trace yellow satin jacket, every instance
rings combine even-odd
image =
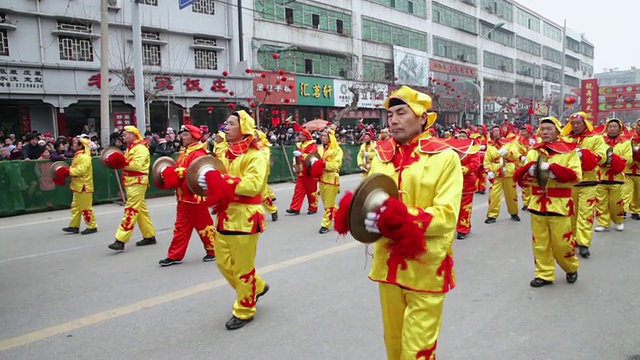
[[[375,155],[375,150],[376,142],[372,140],[368,145],[365,143],[361,144],[359,152],[357,156],[357,165],[360,166],[365,166],[367,162],[368,163],[371,164],[371,162]],[[365,152],[368,153],[366,157],[364,156]]]
[[[630,140],[624,140],[613,145],[613,153],[619,156],[626,161],[625,169],[633,162],[632,153],[632,146]],[[610,167],[606,166],[600,166],[600,173],[601,181],[614,181],[624,183],[626,179],[625,171],[617,174],[610,174]],[[606,141],[607,135],[604,135],[603,138],[607,151],[610,146]]]
[[[91,155],[83,150],[81,150],[76,152],[69,169],[70,181],[70,190],[76,192],[85,192],[90,193],[94,192],[93,175],[92,159]]]
[[[586,136],[574,135],[570,134],[563,137],[564,141],[577,143],[579,149],[587,149],[601,158],[597,165],[593,170],[582,173],[582,182],[596,182],[600,181],[600,166],[604,164],[607,159],[606,154],[608,147],[601,136],[596,135]]]
[[[150,152],[146,145],[143,141],[136,141],[127,148],[124,154],[128,164],[123,169],[123,183],[124,187],[136,184],[148,185],[149,183],[148,174],[150,166]]]
[[[409,164],[396,167],[393,160],[384,162],[379,152],[372,160],[371,173],[378,173],[390,176],[398,184],[401,201],[407,206],[409,214],[415,216],[425,213],[434,216],[423,234],[428,250],[417,259],[406,259],[391,253],[388,247],[390,240],[383,237],[374,244],[372,268],[369,275],[370,279],[377,282],[393,284],[415,291],[435,293],[446,293],[455,286],[455,272],[453,268],[453,256],[452,245],[459,212],[463,185],[463,177],[459,155],[450,149],[428,153],[416,146],[409,154],[405,154],[404,158],[410,157]],[[424,139],[429,137],[428,131],[418,137]],[[397,148],[396,152],[403,151]]]
[[[504,166],[500,162],[500,155],[496,146],[492,144],[488,144],[487,146],[483,163],[484,168],[494,173],[496,178],[505,177],[512,177],[516,168],[516,162],[519,162],[519,155],[518,150],[514,144],[517,141],[512,141],[500,147],[505,148],[507,152],[504,157]]]
[[[343,151],[340,147],[336,145],[335,147],[329,147],[321,146],[318,150],[319,154],[322,158],[326,165],[322,175],[319,180],[320,183],[339,186],[339,180],[340,176],[339,173],[341,168],[343,156]]]

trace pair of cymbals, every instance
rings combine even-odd
[[[364,243],[372,243],[380,239],[382,234],[369,232],[366,228],[364,222],[368,213],[377,211],[383,205],[385,201],[391,197],[399,198],[399,191],[395,182],[391,177],[381,174],[372,174],[363,180],[354,192],[348,212],[350,233],[357,241]]]
[[[114,169],[106,162],[106,160],[112,153],[117,152],[124,155],[124,152],[119,148],[114,146],[110,146],[104,150],[100,157],[101,161],[106,167]]]
[[[195,160],[188,166],[186,176],[185,176],[188,188],[195,194],[201,196],[208,196],[207,191],[201,188],[198,182],[201,170],[207,167],[210,167],[218,171],[222,174],[226,174],[227,170],[223,162],[219,159],[215,157],[210,155],[200,157]],[[211,191],[212,189],[208,189]]]

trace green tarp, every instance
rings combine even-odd
[[[50,176],[51,161],[0,161],[0,217],[16,215],[17,214],[55,209],[69,208],[72,198],[72,194],[68,186],[62,187],[54,185]],[[116,171],[105,167],[98,157],[94,157],[93,164],[95,193],[94,194],[94,204],[107,203],[120,200],[121,196],[117,180]],[[289,165],[293,158],[294,146],[278,147],[274,146],[272,149],[270,183],[292,181],[292,175]],[[360,147],[356,145],[343,145],[344,157],[341,174],[359,172],[356,159]],[[152,177],[151,184],[146,197],[172,195],[174,191],[167,191],[161,190],[154,186]],[[151,164],[158,157],[152,157]]]

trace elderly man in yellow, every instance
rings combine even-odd
[[[267,160],[261,152],[255,134],[255,120],[243,110],[231,114],[226,121],[225,131],[229,145],[226,156],[221,159],[227,170],[226,175],[208,166],[200,170],[198,182],[207,193],[218,212],[217,221],[218,236],[216,246],[216,261],[220,271],[236,292],[236,300],[233,306],[232,316],[225,325],[228,330],[238,329],[252,321],[256,313],[256,305],[258,298],[265,294],[269,288],[265,281],[256,273],[255,262],[258,239],[265,228],[265,219],[261,193],[266,178]]]
[[[535,144],[529,152],[526,159],[527,163],[515,172],[514,177],[520,185],[531,184],[532,193],[529,208],[531,215],[532,239],[532,245],[535,262],[535,277],[529,284],[533,287],[540,287],[551,284],[555,279],[555,267],[554,260],[566,272],[566,279],[568,283],[575,283],[578,278],[578,271],[579,263],[575,253],[575,244],[573,240],[571,218],[573,210],[572,187],[581,181],[582,174],[579,156],[575,150],[578,145],[558,139],[562,131],[560,122],[553,116],[540,119],[539,132],[543,142]],[[541,177],[537,177],[537,173],[542,171],[547,172],[548,178],[545,182]],[[534,180],[539,179],[541,184]]]
[[[255,130],[259,140],[258,143],[261,148],[262,153],[266,159],[267,167],[264,184],[261,192],[262,196],[262,203],[265,209],[271,216],[271,220],[275,222],[278,220],[278,209],[274,202],[275,202],[276,198],[274,193],[270,187],[268,182],[268,178],[270,173],[271,167],[271,143],[267,138],[265,133],[259,130]]]
[[[362,171],[362,177],[365,178],[368,174],[370,170],[372,160],[375,154],[374,153],[376,143],[374,140],[375,136],[372,131],[367,131],[363,136],[363,143],[361,144],[359,152],[357,156],[357,164]]]
[[[624,135],[623,123],[620,119],[614,118],[606,121],[605,125],[606,133],[603,137],[605,143],[608,148],[607,153],[607,159],[604,165],[600,167],[601,177],[601,181],[596,190],[596,195],[598,199],[596,207],[596,217],[597,225],[593,231],[599,232],[608,231],[612,221],[617,231],[624,231],[624,202],[622,192],[622,188],[625,181],[625,172],[626,165],[632,161],[632,151],[630,139]]]
[[[150,154],[145,141],[136,127],[132,126],[125,126],[122,136],[127,148],[124,155],[118,152],[113,152],[104,160],[113,168],[122,169],[122,181],[127,194],[127,200],[124,211],[124,218],[119,226],[113,243],[108,246],[111,250],[120,251],[124,250],[125,243],[129,241],[136,223],[138,223],[143,239],[137,242],[137,246],[151,245],[156,244],[155,232],[146,203],[145,196],[149,183],[148,174],[150,166]]]
[[[594,217],[594,211],[597,201],[596,188],[600,180],[599,166],[605,163],[607,157],[606,152],[607,148],[602,137],[595,133],[594,129],[585,112],[578,112],[571,115],[567,124],[563,129],[563,140],[577,144],[578,153],[581,163],[582,181],[575,185],[573,189],[573,198],[574,210],[572,214],[572,222],[573,238],[577,244],[580,256],[584,258],[589,257],[593,231]]]
[[[369,278],[379,284],[385,343],[388,360],[435,359],[437,341],[441,324],[445,294],[455,286],[452,246],[458,216],[463,185],[463,175],[459,156],[445,143],[429,134],[428,129],[436,120],[437,114],[429,111],[432,104],[431,98],[404,85],[388,97],[384,104],[388,111],[388,124],[394,140],[378,143],[370,174],[380,173],[390,176],[398,184],[400,199],[390,197],[376,212],[368,213],[365,222],[368,231],[383,235],[374,245],[372,269]],[[336,215],[335,228],[341,234],[348,232],[348,206],[352,194],[348,193],[341,201]]]
[[[77,143],[74,156],[71,165],[68,170],[68,174],[70,177],[70,188],[73,193],[73,198],[71,206],[71,219],[68,227],[61,229],[65,232],[78,234],[81,221],[83,218],[87,228],[80,233],[84,235],[98,232],[92,205],[93,195],[94,190],[91,151],[88,139],[80,138]]]
[[[635,121],[635,126],[630,135],[632,148],[632,162],[627,163],[627,167],[625,172],[626,176],[626,181],[623,190],[623,195],[625,203],[625,211],[631,214],[631,218],[635,220],[640,220],[640,119]]]
[[[323,146],[318,149],[322,160],[317,160],[312,164],[311,171],[311,176],[319,180],[319,189],[324,208],[324,214],[319,232],[321,234],[326,234],[332,226],[335,212],[337,194],[340,189],[339,180],[340,176],[339,173],[342,165],[343,153],[335,137],[335,133],[333,129],[327,128],[321,133],[321,138]]]
[[[488,143],[484,159],[483,165],[487,172],[487,177],[491,184],[489,196],[489,205],[485,222],[487,224],[495,223],[500,212],[502,192],[504,195],[507,209],[513,221],[521,221],[518,212],[518,200],[516,188],[516,184],[512,177],[516,167],[516,163],[519,159],[519,154],[513,143],[514,137],[508,139],[502,137],[501,129],[498,125],[494,125],[491,130],[491,139]]]

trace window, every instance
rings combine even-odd
[[[161,66],[161,51],[159,45],[151,44],[147,44],[143,43],[142,45],[143,65],[150,66]]]
[[[565,75],[565,83],[568,87],[569,86],[577,88],[580,87],[580,79],[569,75]]]
[[[199,0],[195,2],[194,2],[192,6],[192,12],[196,13],[200,13],[210,15],[215,15],[215,5],[214,0]]]
[[[509,21],[513,21],[513,5],[505,0],[482,0],[481,4],[484,10],[497,15],[497,16],[505,19]]]
[[[590,45],[583,42],[582,45],[582,54],[590,58],[594,58],[594,50],[593,46]]]
[[[493,26],[488,25],[482,22],[481,34],[486,34],[490,31],[492,32],[486,37],[491,41],[499,43],[506,46],[513,47],[514,45],[514,34],[500,28],[496,28],[492,30]]]
[[[362,22],[363,30],[362,39],[392,45],[398,45],[423,51],[427,51],[427,34],[422,32],[415,31],[411,29],[395,26],[363,17]]]
[[[277,69],[282,69],[287,72],[305,74],[310,70],[313,74],[337,77],[344,77],[352,68],[352,62],[351,57],[342,55],[326,53],[317,53],[304,51],[294,50],[279,53],[279,59],[276,60],[271,57],[275,50],[269,45],[262,45],[257,52],[257,57],[259,65],[264,69],[270,71],[277,71]]]
[[[548,47],[547,46],[543,46],[543,58],[550,61],[560,64],[562,63],[562,52],[556,50]]]
[[[396,10],[412,14],[421,17],[425,17],[426,8],[425,4],[425,0],[367,0],[384,6],[392,8]]]
[[[516,47],[517,49],[534,55],[539,56],[541,55],[541,45],[537,43],[520,36],[516,36]]]
[[[434,36],[433,39],[433,47],[434,55],[465,62],[477,64],[477,51],[475,47],[470,46],[448,40]]]
[[[560,69],[545,65],[542,66],[543,70],[543,80],[552,82],[556,83],[560,83],[561,79],[561,71]]]
[[[414,3],[412,1],[408,1],[407,4],[408,8],[408,12],[411,13],[415,12],[414,11]]]
[[[517,23],[522,26],[527,28],[533,31],[540,33],[540,19],[534,15],[522,9],[517,8]]]
[[[343,20],[339,19],[336,19],[336,32],[340,33],[340,34],[344,33],[343,24]]]
[[[580,68],[580,60],[571,56],[567,55],[565,57],[565,62],[566,66],[575,70],[579,70]]]
[[[475,34],[477,34],[476,19],[475,17],[467,15],[464,13],[448,7],[439,4],[434,2],[433,5],[433,21],[444,25],[458,29]]]
[[[216,46],[217,46],[217,40],[213,39],[197,37],[194,37],[194,45]]]
[[[531,77],[540,78],[541,74],[541,69],[540,65],[535,64],[518,59],[516,61],[516,73],[524,76]]]
[[[562,30],[546,22],[543,23],[544,34],[545,36],[558,42],[562,42]]]
[[[254,0],[255,10],[259,17],[265,20],[282,22],[291,25],[303,26],[316,29],[333,32],[338,32],[337,28],[338,24],[337,20],[341,21],[343,33],[349,33],[351,29],[351,12],[329,10],[329,9],[293,1],[283,0]]]
[[[390,5],[389,3],[390,7],[391,7],[395,8],[396,6],[396,1],[394,0],[390,0]]]
[[[78,61],[82,61],[93,62],[93,46],[90,38],[83,38],[63,36],[58,36],[59,44],[59,52],[61,60]]]
[[[508,72],[514,72],[514,62],[511,58],[485,51],[484,54],[484,66],[495,69]]]
[[[569,37],[566,37],[566,45],[567,49],[569,49],[575,52],[580,53],[581,51],[581,47],[580,45],[581,43]]]
[[[158,0],[143,0],[140,2],[144,5],[158,6]]]
[[[9,51],[8,34],[6,29],[2,29],[4,30],[0,30],[0,56],[9,56]]]
[[[583,75],[587,77],[591,77],[593,73],[593,67],[587,64],[583,63],[582,62],[581,66],[583,73]],[[633,82],[635,80],[631,80],[629,83]]]
[[[304,61],[305,73],[308,74],[313,74],[313,60],[311,59],[305,59]]]
[[[367,58],[363,58],[363,81],[380,82],[388,82],[394,80],[394,67],[393,63],[377,60]]]
[[[195,49],[194,53],[195,65],[195,69],[214,70],[218,70],[217,61],[217,52],[213,50]]]

